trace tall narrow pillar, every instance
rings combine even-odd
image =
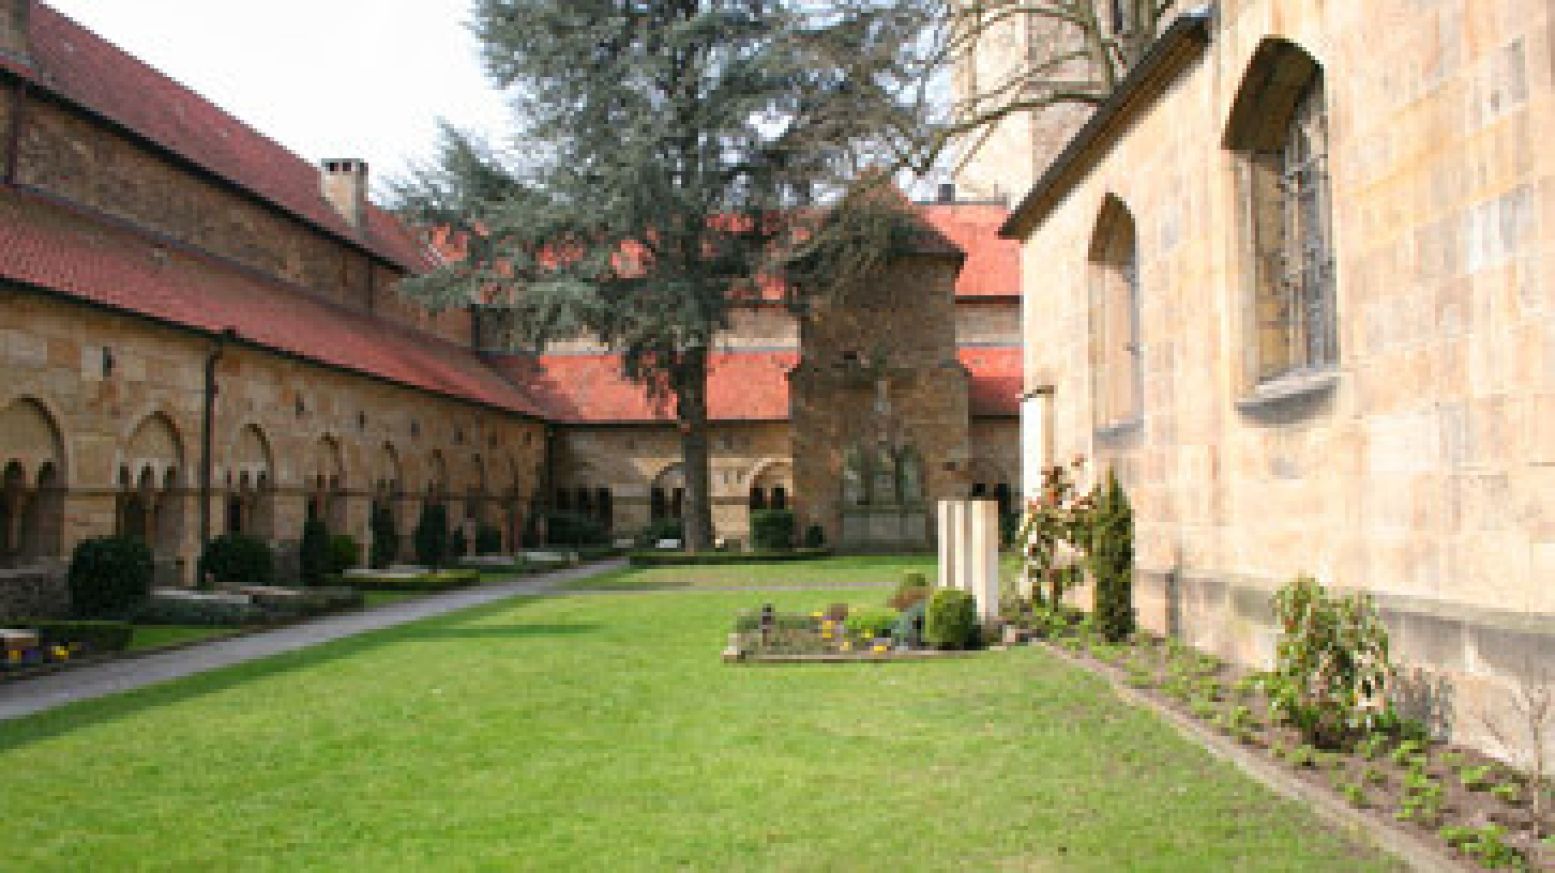
[[[990,500],[973,500],[966,503],[969,534],[966,541],[966,565],[968,572],[967,587],[974,596],[980,620],[985,622],[999,616],[999,531],[997,502]]]

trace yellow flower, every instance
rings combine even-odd
[[[22,658],[22,651],[13,649],[7,651],[7,660],[11,663],[19,663]]]
[[[877,644],[872,647],[872,651],[876,653],[884,653],[888,651],[888,646],[884,644]]]
[[[56,660],[65,661],[69,659],[70,655],[69,649],[67,647],[60,645],[53,646],[53,653]]]
[[[841,643],[840,650],[843,651],[851,651],[852,647],[851,641],[845,641]]]
[[[822,618],[823,614],[821,611],[815,611],[811,613],[811,617],[817,619]]]

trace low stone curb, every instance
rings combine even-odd
[[[1327,823],[1358,837],[1407,864],[1413,870],[1428,873],[1462,873],[1479,869],[1456,860],[1430,843],[1384,820],[1356,809],[1332,794],[1309,784],[1172,708],[1127,686],[1117,668],[1080,659],[1056,646],[1032,642],[1061,661],[1105,679],[1119,697],[1129,704],[1151,711],[1173,726],[1184,738],[1196,743],[1214,755],[1235,765],[1247,775],[1281,796],[1303,803]]]

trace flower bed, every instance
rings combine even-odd
[[[1401,827],[1452,852],[1458,859],[1490,869],[1555,870],[1555,845],[1545,831],[1536,832],[1531,812],[1534,787],[1529,776],[1476,751],[1431,740],[1422,724],[1384,713],[1371,729],[1337,748],[1321,749],[1306,742],[1301,732],[1272,703],[1270,688],[1279,681],[1274,675],[1244,671],[1175,641],[1137,633],[1123,643],[1107,643],[1086,621],[1072,614],[1067,622],[1050,620],[1014,637],[1027,636],[1062,650],[1071,659],[1108,674],[1141,695],[1209,727],[1286,770],[1313,787],[1332,793],[1380,827]],[[1547,784],[1544,797],[1555,799]]]
[[[892,606],[853,606],[839,602],[824,610],[806,614],[777,612],[769,605],[737,615],[723,658],[728,662],[853,661],[932,657],[958,654],[981,645],[981,631],[965,617],[943,610],[944,615],[931,611],[919,576],[912,574],[891,600]],[[953,640],[933,646],[928,642],[939,638]],[[948,636],[936,623],[952,628]]]

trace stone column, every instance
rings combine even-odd
[[[985,622],[997,617],[999,610],[999,531],[997,502],[989,500],[973,500],[966,503],[969,534],[965,544],[967,576],[966,588],[972,593],[977,603],[979,619]]]

